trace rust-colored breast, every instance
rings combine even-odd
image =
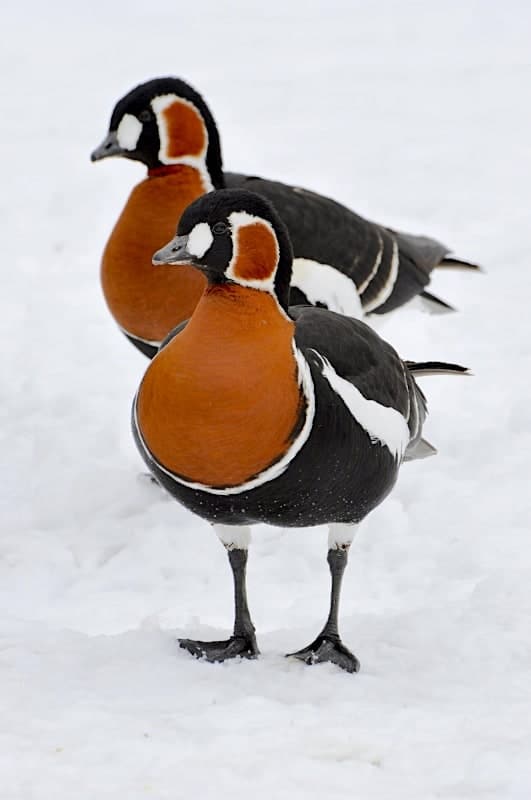
[[[293,324],[281,314],[275,300],[265,292],[232,285],[207,289],[186,329],[171,341],[151,362],[140,387],[137,406],[139,426],[147,446],[162,465],[188,480],[215,487],[237,486],[262,471],[281,457],[290,445],[302,411],[301,398],[292,346]]]
[[[178,165],[168,174],[147,178],[134,188],[116,224],[103,254],[101,276],[104,297],[116,322],[128,333],[146,340],[158,342],[175,326],[191,316],[206,284],[204,277],[194,268],[182,266],[153,266],[151,260],[154,252],[168,242],[174,236],[181,214],[190,203],[205,192],[199,173],[189,166]]]

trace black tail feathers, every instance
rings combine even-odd
[[[436,314],[454,313],[456,309],[445,301],[429,292],[423,291],[419,296],[424,307],[429,313]]]
[[[460,365],[446,362],[434,361],[421,362],[405,361],[408,370],[417,377],[433,375],[453,374],[469,376],[473,374],[468,368]]]
[[[445,256],[437,265],[437,268],[443,268],[469,270],[482,272],[483,271],[482,267],[471,262],[449,256]]]

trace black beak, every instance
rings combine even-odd
[[[188,235],[182,236],[175,236],[166,246],[159,250],[153,255],[152,260],[153,265],[178,265],[194,263],[194,256],[187,250],[188,240]]]
[[[127,152],[118,143],[116,132],[109,132],[109,133],[102,143],[91,153],[91,161],[94,162],[112,156],[119,156],[124,154]]]

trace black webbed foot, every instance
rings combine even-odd
[[[178,641],[181,648],[185,649],[197,658],[203,658],[210,662],[222,662],[228,659],[239,657],[249,659],[255,659],[259,654],[259,650],[254,635],[250,636],[242,636],[238,635],[224,641],[219,641],[207,642],[188,639],[179,639]]]
[[[287,655],[298,659],[309,665],[327,662],[333,663],[350,673],[358,672],[360,667],[360,663],[353,653],[343,644],[339,638],[331,637],[324,635],[319,635],[315,641],[305,648],[293,653]]]

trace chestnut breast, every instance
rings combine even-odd
[[[117,323],[127,332],[148,341],[160,342],[172,328],[191,316],[206,284],[204,277],[192,267],[152,266],[152,255],[173,237],[182,212],[194,200],[206,192],[200,173],[192,167],[177,164],[168,174],[147,178],[134,188],[114,228],[103,254],[101,276],[104,295],[110,310]]]
[[[184,479],[215,487],[237,486],[266,469],[286,452],[299,428],[304,409],[293,350],[294,324],[281,313],[274,298],[266,292],[233,285],[208,287],[187,327],[161,351],[150,364],[139,390],[137,405],[138,424],[147,447],[161,464]]]

